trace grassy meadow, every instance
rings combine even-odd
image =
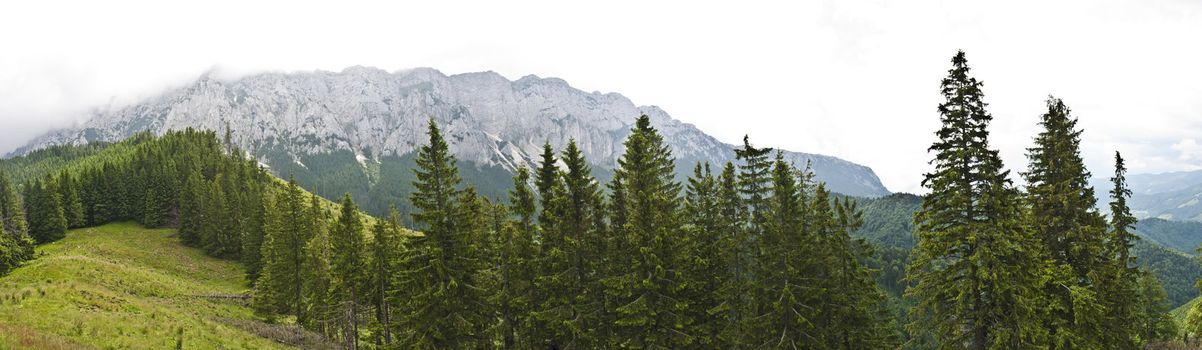
[[[287,328],[258,322],[242,297],[249,291],[242,269],[237,263],[206,256],[199,250],[181,245],[169,229],[146,229],[134,223],[117,223],[104,226],[71,230],[63,240],[38,247],[38,257],[6,276],[0,278],[0,349],[74,349],[78,348],[117,349],[272,349],[286,346],[263,337]]]

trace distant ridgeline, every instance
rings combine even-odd
[[[53,145],[120,141],[145,130],[159,136],[171,129],[233,130],[231,141],[268,167],[269,171],[284,179],[294,175],[298,184],[332,201],[349,192],[367,212],[384,217],[392,204],[407,215],[417,148],[425,142],[425,123],[431,117],[444,129],[450,152],[456,156],[459,173],[483,196],[503,199],[518,166],[535,167],[544,143],[561,150],[574,139],[600,181],[609,181],[636,116],[646,114],[671,148],[677,163],[677,180],[684,181],[697,161],[718,165],[734,159],[736,145],[726,144],[654,106],[638,106],[619,94],[580,91],[559,79],[529,76],[513,81],[492,72],[445,75],[433,69],[422,68],[392,73],[373,68],[353,67],[340,72],[261,73],[227,81],[203,75],[194,82],[127,106],[101,108],[80,126],[51,132],[12,153],[18,155]],[[830,156],[784,151],[785,159],[800,167],[809,162],[817,180],[826,183],[833,192],[858,196],[877,196],[889,194],[871,168]]]

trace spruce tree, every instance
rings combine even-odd
[[[805,196],[805,190],[795,176],[795,169],[778,153],[771,165],[771,196],[767,198],[761,213],[763,220],[762,233],[755,241],[755,250],[762,252],[752,271],[755,278],[752,293],[756,303],[752,305],[751,329],[759,329],[749,339],[753,348],[787,348],[792,349],[813,347],[826,341],[818,328],[828,321],[834,311],[829,308],[825,287],[833,277],[820,259],[830,253],[820,250],[826,245],[814,231],[817,219],[830,219],[813,213]]]
[[[1096,200],[1093,189],[1088,182],[1090,176],[1080,155],[1080,130],[1076,129],[1077,119],[1071,116],[1069,108],[1059,99],[1048,97],[1047,112],[1041,116],[1040,124],[1044,129],[1035,137],[1035,147],[1028,148],[1029,169],[1023,174],[1027,183],[1027,201],[1030,206],[1028,223],[1034,234],[1042,240],[1044,252],[1052,265],[1050,279],[1044,284],[1043,293],[1047,300],[1048,317],[1044,321],[1049,337],[1049,347],[1054,349],[1095,348],[1102,345],[1098,342],[1107,335],[1101,327],[1104,310],[1100,302],[1100,290],[1096,278],[1110,263],[1104,255],[1106,226],[1105,219],[1095,210]]]
[[[11,236],[4,231],[3,225],[0,225],[0,276],[4,275],[24,261],[19,255],[22,248],[18,245],[19,243]]]
[[[116,217],[117,204],[115,194],[118,188],[108,180],[109,174],[112,170],[112,166],[106,163],[98,169],[93,170],[87,184],[88,191],[89,203],[85,205],[85,211],[90,225],[97,225],[108,222]],[[197,239],[192,246],[198,246],[199,237],[197,234]]]
[[[48,178],[43,189],[41,191],[46,200],[43,207],[48,214],[45,228],[47,228],[45,237],[50,239],[46,242],[55,241],[64,238],[69,225],[65,213],[62,195],[59,189],[59,184],[52,179]]]
[[[768,209],[767,201],[770,193],[772,183],[771,174],[773,163],[769,158],[773,148],[754,148],[749,141],[749,137],[745,136],[743,140],[743,148],[735,149],[736,159],[742,161],[741,172],[738,178],[739,190],[744,197],[744,201],[747,206],[749,221],[748,229],[754,236],[760,234],[766,222],[765,215]]]
[[[226,202],[213,210],[222,210],[216,237],[219,253],[212,254],[216,256],[240,260],[242,244],[241,240],[245,234],[245,228],[244,224],[248,215],[252,210],[247,203],[246,196],[246,190],[238,186],[239,176],[235,169],[227,168],[226,172],[217,177],[216,185],[224,196]],[[161,211],[164,205],[165,200],[155,199],[156,209]]]
[[[0,227],[10,239],[9,259],[13,261],[24,261],[33,258],[33,240],[30,236],[24,208],[13,184],[4,171],[0,170]]]
[[[180,219],[178,233],[182,242],[186,245],[198,247],[200,243],[200,236],[204,226],[205,216],[202,197],[204,196],[203,181],[199,172],[191,172],[183,183],[183,187],[179,193],[179,211]]]
[[[59,190],[63,205],[64,211],[64,215],[67,220],[69,228],[76,228],[83,227],[86,223],[80,194],[79,183],[65,170],[60,173],[58,178]]]
[[[26,252],[30,244],[29,239],[18,232],[9,233],[6,228],[6,219],[3,215],[3,209],[0,209],[0,276],[3,276],[26,260],[31,257]],[[6,175],[0,171],[0,186],[7,186],[7,182]],[[0,207],[5,199],[4,197],[8,195],[0,192]],[[0,191],[8,191],[4,188],[0,188]]]
[[[472,286],[478,292],[476,296],[479,303],[471,316],[480,318],[476,319],[478,337],[477,341],[482,344],[493,344],[495,340],[490,331],[496,324],[496,310],[488,299],[489,293],[496,290],[497,276],[495,268],[497,259],[495,246],[497,241],[496,232],[492,231],[494,220],[498,217],[495,211],[496,207],[485,198],[480,196],[470,184],[463,189],[453,217],[464,219],[459,222],[458,229],[465,236],[467,260],[472,262]]]
[[[544,156],[544,164],[540,169],[540,184],[544,193],[542,255],[538,264],[542,269],[541,275],[536,278],[538,289],[544,292],[537,315],[542,324],[548,348],[590,348],[595,347],[589,337],[601,310],[601,299],[593,274],[599,233],[594,225],[595,208],[600,199],[600,192],[582,153],[573,139],[563,153],[564,171],[554,171],[554,158]],[[554,180],[541,177],[552,173],[559,178]]]
[[[563,185],[554,151],[550,144],[545,143],[541,156],[541,160],[536,174],[535,183],[540,202],[541,210],[539,216],[539,221],[545,229],[553,225],[553,220],[557,219],[559,206],[554,203],[556,198],[562,194],[563,189]]]
[[[893,312],[884,293],[878,286],[874,274],[864,263],[874,255],[873,246],[862,238],[853,239],[850,235],[863,225],[864,221],[856,203],[845,197],[840,201],[827,199],[829,195],[824,185],[820,184],[814,197],[814,206],[829,206],[831,216],[834,220],[825,233],[830,244],[834,278],[829,281],[833,286],[830,290],[833,299],[842,302],[832,306],[832,321],[827,326],[826,337],[831,348],[847,349],[896,348],[899,335],[894,327]]]
[[[25,204],[30,235],[37,243],[44,244],[64,238],[67,227],[67,221],[64,214],[61,202],[61,197],[52,183],[45,183],[40,179],[26,185]]]
[[[345,312],[341,317],[345,325],[344,340],[351,349],[358,349],[359,324],[358,313],[364,302],[364,294],[370,284],[368,277],[367,251],[363,224],[358,213],[358,208],[353,201],[351,196],[348,192],[343,197],[339,216],[332,227],[330,234],[332,242],[332,272],[334,277],[331,292],[334,302]]]
[[[302,277],[306,254],[304,250],[312,236],[322,231],[323,227],[315,227],[313,223],[320,220],[312,215],[311,208],[305,205],[302,191],[291,177],[283,193],[278,194],[275,201],[275,210],[268,214],[264,242],[262,246],[263,268],[262,274],[255,284],[256,302],[260,309],[273,313],[284,313],[296,316],[298,323],[305,324],[308,316],[302,306],[303,297],[302,292],[305,281]]]
[[[465,232],[465,217],[459,217],[462,192],[459,188],[461,181],[454,156],[449,153],[447,145],[434,121],[430,119],[428,133],[431,142],[419,149],[416,162],[414,189],[409,199],[417,211],[412,215],[423,235],[412,240],[412,244],[406,252],[402,265],[401,280],[405,303],[399,309],[398,341],[406,348],[473,348],[487,346],[480,341],[486,322],[484,295],[476,282],[480,267],[471,249],[470,232]]]
[[[613,253],[624,257],[620,262],[627,264],[615,269],[615,273],[604,280],[606,291],[614,300],[615,323],[609,347],[654,348],[675,348],[691,346],[696,335],[683,332],[694,323],[687,315],[689,304],[683,297],[685,270],[678,265],[677,249],[689,245],[680,230],[679,201],[680,184],[674,181],[674,160],[669,149],[656,129],[651,127],[649,118],[645,115],[638,118],[630,136],[624,143],[626,150],[619,160],[614,187],[621,189],[624,197],[613,196],[614,206],[623,210],[626,220],[621,230],[622,236],[617,237],[619,250]]]
[[[1132,193],[1125,178],[1127,171],[1124,160],[1120,153],[1115,151],[1115,171],[1111,180],[1113,186],[1110,195],[1112,200],[1109,204],[1110,211],[1109,222],[1112,233],[1110,239],[1111,253],[1116,255],[1120,264],[1126,267],[1134,264],[1134,258],[1129,251],[1139,237],[1132,232],[1137,221],[1127,204],[1127,199],[1131,197]]]
[[[263,267],[262,247],[266,235],[265,230],[268,212],[275,210],[270,199],[264,195],[262,189],[255,187],[243,195],[246,200],[243,224],[241,241],[241,259],[248,278],[253,283],[259,276]]]
[[[1135,266],[1135,258],[1130,256],[1130,249],[1134,240],[1139,238],[1130,232],[1136,220],[1127,207],[1126,200],[1130,195],[1130,190],[1126,188],[1125,174],[1126,170],[1120,155],[1116,151],[1115,176],[1111,178],[1114,186],[1111,192],[1109,232],[1105,240],[1104,257],[1110,259],[1107,265],[1096,274],[1099,291],[1099,301],[1103,303],[1107,318],[1099,325],[1103,328],[1101,340],[1113,348],[1138,348],[1144,340],[1140,340],[1140,331],[1146,328],[1132,325],[1142,325],[1143,314],[1139,275],[1140,271]]]
[[[499,331],[502,348],[509,349],[519,349],[536,347],[533,313],[536,309],[532,304],[535,285],[535,229],[536,207],[534,195],[529,186],[531,177],[528,168],[520,167],[513,179],[514,186],[509,193],[510,208],[504,211],[517,217],[502,228],[499,246],[499,289],[492,297],[500,318]]]
[[[333,265],[333,246],[329,231],[323,228],[312,231],[311,236],[303,245],[297,280],[298,286],[298,298],[294,301],[299,309],[297,323],[307,327],[327,336],[338,336],[337,331],[342,328],[336,321],[342,319],[341,308],[337,307],[336,302],[331,293],[334,278]]]
[[[718,305],[706,311],[714,321],[719,323],[717,341],[723,348],[750,348],[751,335],[759,330],[750,328],[750,319],[753,313],[751,304],[754,299],[748,292],[754,286],[751,276],[752,249],[745,225],[746,221],[746,207],[739,191],[738,173],[733,163],[727,162],[718,178],[717,203],[719,216],[716,222],[724,228],[719,231],[720,236],[718,245],[721,249],[718,256],[725,267],[717,272],[718,288],[715,292]]]
[[[389,216],[387,220],[380,220],[374,225],[372,239],[369,244],[371,277],[370,295],[375,311],[376,329],[372,332],[377,335],[377,345],[392,343],[392,326],[389,294],[394,288],[393,277],[396,272],[401,248],[399,243],[401,238],[400,214],[393,206],[389,211]]]
[[[1136,220],[1125,201],[1132,195],[1125,178],[1127,169],[1123,157],[1116,151],[1115,156],[1115,172],[1111,178],[1112,184],[1109,221],[1109,231],[1105,241],[1104,257],[1109,259],[1107,266],[1098,273],[1100,285],[1099,299],[1105,306],[1106,317],[1101,325],[1103,329],[1102,342],[1113,348],[1138,348],[1150,341],[1165,339],[1167,335],[1161,332],[1167,311],[1163,288],[1152,274],[1137,267],[1135,258],[1130,252],[1135,240],[1140,239],[1132,231]]]
[[[532,297],[533,317],[536,342],[540,345],[549,347],[573,335],[572,329],[580,328],[558,322],[570,318],[568,295],[562,288],[568,284],[567,277],[561,274],[569,259],[566,240],[560,226],[564,216],[565,194],[563,179],[554,150],[549,143],[545,143],[534,181],[539,201],[538,222],[535,240],[538,245],[532,266],[537,270],[533,273],[534,290]]]
[[[1164,287],[1153,272],[1140,269],[1136,278],[1138,301],[1133,303],[1140,307],[1138,319],[1133,328],[1141,345],[1174,339],[1178,333],[1178,325],[1170,313],[1171,309]]]
[[[923,177],[922,185],[931,192],[923,199],[921,210],[914,217],[919,243],[913,251],[907,279],[914,284],[906,292],[917,303],[911,311],[913,322],[908,326],[912,334],[928,334],[944,348],[995,349],[1031,348],[1046,344],[1038,309],[1039,273],[1043,266],[1038,254],[1039,240],[1022,227],[1019,193],[1010,182],[997,151],[989,148],[987,126],[992,117],[986,112],[980,82],[972,78],[963,51],[952,59],[953,67],[940,86],[945,102],[938,105],[942,126],[936,134],[939,139],[928,150],[936,154],[932,162],[934,170]]]
[[[163,219],[159,204],[156,200],[156,195],[152,189],[148,189],[143,196],[142,214],[138,221],[144,226],[150,228],[156,228],[163,225]]]
[[[304,240],[300,248],[302,255],[297,265],[301,271],[296,276],[296,284],[292,286],[299,296],[297,303],[301,307],[297,318],[299,324],[307,324],[327,335],[338,335],[334,333],[341,328],[333,322],[340,319],[342,309],[336,306],[332,291],[334,280],[333,273],[333,245],[330,232],[329,217],[321,199],[315,194],[309,193],[309,206],[301,205],[296,224],[304,236],[296,237]]]
[[[689,316],[697,322],[694,328],[699,346],[712,347],[719,347],[717,333],[728,325],[723,317],[711,317],[708,311],[720,305],[720,290],[724,280],[723,276],[727,267],[723,262],[720,245],[722,236],[729,233],[737,223],[723,221],[719,179],[714,176],[708,163],[703,166],[699,163],[695,166],[693,175],[689,178],[685,196],[684,212],[688,223],[686,230],[693,245],[679,255],[685,259],[683,263],[689,274],[688,280],[693,281],[687,288],[687,295],[690,302]]]
[[[512,277],[512,265],[508,265],[507,256],[510,252],[507,248],[508,241],[512,239],[513,230],[511,225],[507,206],[501,203],[500,197],[491,202],[483,198],[480,199],[483,221],[484,238],[480,245],[478,253],[486,269],[481,270],[478,280],[486,291],[487,310],[495,318],[488,326],[484,340],[493,344],[500,342],[499,347],[512,348],[516,342],[515,331],[516,317],[515,310],[507,300],[501,300],[502,296],[511,297],[511,283],[504,278]]]
[[[230,236],[236,233],[230,231],[234,218],[229,215],[231,203],[227,197],[234,194],[227,194],[223,187],[221,178],[227,174],[221,174],[214,181],[208,182],[203,203],[205,219],[200,234],[200,245],[207,254],[219,257],[235,257],[237,252],[230,248]]]

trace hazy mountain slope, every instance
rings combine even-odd
[[[1187,221],[1202,221],[1202,171],[1191,171],[1154,174],[1134,174],[1127,177],[1134,194],[1129,203],[1135,215],[1141,218],[1160,218],[1170,220]],[[1104,197],[1112,187],[1108,180],[1103,178],[1096,178],[1091,181],[1100,197]],[[1103,200],[1099,202],[1099,207],[1104,207],[1109,200]]]
[[[336,191],[371,193],[376,182],[386,178],[384,171],[389,160],[404,168],[404,158],[425,143],[426,120],[433,117],[443,128],[452,150],[461,161],[480,170],[480,178],[506,173],[521,165],[532,166],[545,141],[559,149],[575,138],[586,156],[602,171],[613,168],[623,149],[622,143],[637,115],[648,114],[682,164],[704,161],[722,163],[733,158],[732,145],[722,143],[693,126],[671,118],[665,111],[653,106],[637,106],[617,93],[589,93],[576,89],[559,79],[528,76],[512,82],[493,72],[446,75],[427,67],[393,74],[375,68],[353,67],[340,72],[266,73],[226,82],[206,76],[189,85],[130,106],[97,111],[90,120],[75,128],[53,132],[14,152],[19,155],[49,145],[118,140],[145,129],[159,135],[167,130],[193,127],[223,130],[227,122],[234,129],[233,138],[238,145],[249,150],[284,177],[296,172],[300,181],[324,195]],[[811,161],[818,180],[825,181],[833,191],[858,196],[880,196],[888,193],[871,169],[833,157],[787,151],[786,158],[800,165]],[[341,174],[333,182],[353,181],[352,186],[324,184],[338,189],[321,188],[331,172]]]

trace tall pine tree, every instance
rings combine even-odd
[[[823,310],[823,293],[820,287],[833,278],[825,266],[820,265],[824,246],[812,228],[819,217],[813,211],[805,197],[805,192],[795,175],[795,169],[778,153],[770,169],[771,193],[761,211],[763,219],[762,233],[753,241],[760,258],[753,266],[754,280],[751,329],[757,329],[749,339],[754,348],[784,348],[793,349],[813,347],[825,341],[818,328],[822,323],[818,316],[829,317],[832,310]]]
[[[772,183],[771,173],[774,163],[768,158],[773,148],[754,148],[749,141],[749,137],[745,136],[743,140],[743,147],[735,150],[736,158],[744,163],[740,168],[741,172],[738,178],[739,190],[744,197],[744,201],[747,206],[749,221],[748,229],[754,236],[760,234],[767,220],[765,216],[768,211],[768,205]]]
[[[615,194],[612,198],[615,207],[624,212],[625,221],[618,237],[620,250],[610,254],[623,257],[615,273],[604,280],[606,291],[615,301],[615,327],[609,346],[636,348],[677,348],[690,346],[695,340],[695,335],[685,332],[693,323],[688,314],[689,302],[684,297],[684,289],[687,285],[685,270],[680,266],[676,255],[681,247],[688,246],[687,237],[680,231],[679,202],[680,184],[674,181],[674,160],[670,150],[657,130],[651,127],[649,118],[645,115],[638,118],[630,136],[624,143],[626,150],[619,160],[614,187],[621,189],[622,197]]]
[[[562,180],[539,179],[545,189],[542,252],[539,264],[543,271],[537,280],[538,288],[545,294],[537,314],[543,325],[548,347],[562,349],[596,347],[590,338],[602,308],[602,298],[593,273],[599,249],[595,216],[600,214],[595,211],[600,200],[600,192],[596,182],[591,175],[591,169],[573,139],[563,152],[562,159],[566,170],[553,172]],[[548,168],[554,169],[554,158],[546,158],[540,174],[551,173]]]
[[[1109,204],[1110,212],[1109,216],[1112,233],[1109,240],[1112,254],[1116,255],[1122,266],[1130,266],[1134,264],[1133,257],[1130,251],[1135,242],[1139,237],[1132,232],[1137,221],[1136,217],[1132,214],[1127,202],[1132,193],[1125,178],[1127,171],[1124,160],[1120,153],[1115,151],[1115,172],[1111,178],[1112,186],[1110,193],[1111,200]]]
[[[2,253],[6,256],[8,270],[33,257],[33,240],[29,235],[29,231],[24,209],[14,186],[4,171],[0,170],[0,231],[4,231],[0,235],[7,237],[5,244],[7,248],[0,248],[8,251]]]
[[[1038,347],[1046,341],[1039,316],[1037,299],[1042,264],[1038,253],[1039,241],[1023,228],[1019,193],[1011,184],[997,151],[989,148],[987,125],[992,118],[986,110],[980,82],[969,75],[969,67],[962,51],[952,59],[953,67],[940,86],[945,101],[938,106],[942,125],[936,134],[939,139],[928,149],[936,155],[931,162],[935,169],[923,177],[922,185],[931,192],[923,199],[921,210],[914,216],[919,243],[913,251],[907,279],[914,285],[906,291],[917,303],[911,311],[913,321],[909,327],[913,334],[927,333],[944,348],[1007,349]]]
[[[757,330],[751,326],[754,297],[748,293],[754,286],[751,270],[753,265],[754,251],[746,224],[746,206],[740,194],[738,174],[733,163],[727,162],[718,178],[717,201],[720,216],[715,222],[725,228],[719,231],[720,258],[725,269],[717,271],[718,288],[715,292],[719,305],[706,311],[714,321],[721,324],[717,335],[719,344],[729,348],[746,348],[751,346],[752,336]]]
[[[414,186],[416,190],[409,198],[418,212],[411,214],[423,235],[414,239],[402,262],[401,287],[406,292],[404,304],[399,307],[398,339],[403,346],[413,348],[475,348],[487,346],[480,341],[487,322],[484,295],[476,282],[481,267],[469,241],[471,233],[467,232],[464,221],[470,218],[459,217],[462,192],[460,188],[461,178],[455,165],[455,158],[450,153],[438,127],[431,118],[428,131],[430,143],[420,148],[417,154]]]
[[[517,217],[503,229],[498,246],[500,250],[498,264],[500,285],[492,297],[500,319],[498,329],[502,348],[509,349],[537,348],[534,330],[533,310],[537,309],[533,306],[533,296],[535,285],[535,233],[536,205],[533,191],[529,186],[531,179],[529,170],[525,167],[520,167],[513,179],[514,185],[509,194],[510,207],[505,211]]]
[[[304,270],[302,266],[306,260],[305,245],[321,228],[314,227],[311,209],[305,205],[303,193],[294,179],[290,179],[286,189],[275,198],[275,210],[268,214],[265,239],[261,249],[264,262],[262,274],[255,284],[256,302],[261,308],[272,313],[284,313],[296,316],[298,324],[306,324],[307,316],[302,307],[304,299],[302,295],[305,280],[302,276]]]
[[[360,324],[359,313],[364,303],[364,297],[370,285],[367,255],[368,254],[363,224],[358,209],[349,193],[342,198],[340,213],[333,225],[330,234],[332,242],[332,272],[334,277],[331,292],[334,302],[343,313],[340,317],[344,326],[344,341],[350,349],[358,349],[359,328]]]
[[[343,328],[338,321],[343,320],[345,315],[341,313],[342,309],[336,305],[336,301],[331,293],[334,282],[333,253],[333,245],[329,230],[325,229],[325,222],[324,217],[315,217],[311,211],[308,218],[310,223],[319,222],[321,227],[311,232],[311,237],[303,244],[299,275],[297,276],[299,285],[297,305],[300,309],[298,323],[308,327],[328,336],[340,337],[339,331]]]
[[[61,196],[52,182],[46,183],[39,179],[26,186],[25,204],[30,235],[37,243],[47,243],[59,240],[64,237],[68,226],[61,200]]]
[[[711,309],[721,306],[720,292],[727,267],[724,263],[721,252],[722,236],[731,233],[732,228],[737,225],[737,221],[725,221],[722,211],[719,179],[714,176],[708,163],[703,166],[699,163],[695,166],[693,175],[689,178],[685,196],[684,212],[688,224],[685,230],[690,236],[688,241],[693,244],[680,254],[684,259],[683,263],[688,272],[688,280],[696,282],[687,287],[687,297],[691,301],[688,313],[697,322],[693,330],[698,338],[698,346],[711,347],[721,347],[717,336],[720,330],[729,326],[724,316],[713,317],[709,314]]]
[[[375,330],[377,345],[390,344],[392,340],[391,301],[388,294],[394,289],[393,276],[397,273],[398,255],[401,250],[400,242],[401,238],[400,215],[394,206],[389,212],[388,220],[378,220],[373,229],[372,239],[368,246],[371,255],[370,264],[370,297],[375,310]]]
[[[76,228],[83,227],[86,223],[80,194],[79,183],[65,170],[60,173],[58,178],[59,190],[64,210],[64,215],[70,228]]]
[[[1104,314],[1096,279],[1109,262],[1104,254],[1106,225],[1105,220],[1095,209],[1096,201],[1093,189],[1088,182],[1090,176],[1080,155],[1080,130],[1076,129],[1077,119],[1071,116],[1069,108],[1059,99],[1048,97],[1047,112],[1041,116],[1040,124],[1044,129],[1035,137],[1035,147],[1028,149],[1029,168],[1023,175],[1027,183],[1027,201],[1030,206],[1028,224],[1036,236],[1042,240],[1044,251],[1050,261],[1052,274],[1043,287],[1049,313],[1044,323],[1049,335],[1049,348],[1057,349],[1097,348],[1106,334],[1101,327]]]

